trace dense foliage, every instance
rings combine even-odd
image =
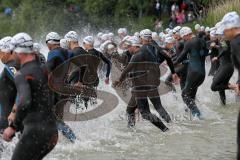
[[[135,30],[147,27],[149,28],[153,28],[155,13],[155,6],[156,0],[36,0],[0,0],[0,10],[2,14],[0,16],[0,37],[7,35],[11,35],[17,32],[24,31],[28,32],[34,35],[51,30],[62,32],[66,31],[66,27],[68,29],[79,27],[83,27],[88,24],[90,24],[96,28],[108,28],[108,29],[125,26],[131,30]],[[180,2],[183,0],[158,0],[163,5],[171,6],[174,1]],[[13,16],[7,16],[3,14],[6,7],[9,7],[13,9]],[[194,0],[198,3],[202,3],[206,5],[220,0]],[[164,17],[167,19],[168,15]]]

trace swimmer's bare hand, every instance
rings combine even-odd
[[[12,139],[16,131],[14,131],[16,130],[11,127],[9,127],[5,129],[3,135],[3,139],[8,142],[10,142]]]
[[[216,47],[216,43],[214,42],[212,43],[211,43],[210,47],[212,48]]]
[[[106,78],[105,80],[105,84],[108,85],[109,83],[109,78]]]
[[[12,111],[8,117],[8,122],[13,122],[14,121],[16,117],[16,113],[12,113]]]
[[[15,103],[10,114],[8,117],[8,122],[13,122],[15,120],[17,108]]]
[[[214,57],[213,59],[212,57],[212,62],[218,61],[218,57]]]
[[[239,97],[240,95],[240,84],[235,84],[237,85],[236,93]]]
[[[233,90],[235,91],[236,95],[240,96],[240,84],[229,84],[228,87]]]
[[[85,90],[87,88],[85,84],[84,86],[81,82],[77,82],[79,83],[74,84],[74,87],[77,89],[81,90]]]
[[[180,83],[180,79],[176,73],[172,75],[172,77],[174,84],[179,84]]]

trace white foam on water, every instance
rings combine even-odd
[[[114,157],[120,153],[131,156],[136,155],[140,156],[145,153],[147,154],[146,149],[151,148],[151,144],[159,147],[163,147],[176,136],[191,137],[188,141],[192,141],[202,136],[195,136],[205,134],[205,130],[204,129],[208,123],[212,126],[226,125],[221,115],[219,115],[216,108],[220,106],[214,103],[218,103],[218,97],[210,91],[211,78],[207,77],[203,85],[199,88],[198,95],[198,100],[197,104],[202,112],[203,120],[195,119],[188,119],[189,113],[185,112],[186,107],[181,98],[180,89],[181,88],[177,87],[177,93],[174,95],[171,93],[161,96],[163,105],[169,113],[173,113],[173,116],[179,115],[179,119],[168,125],[170,129],[170,131],[166,133],[162,133],[148,122],[138,122],[134,130],[130,130],[126,128],[126,121],[125,114],[126,104],[118,97],[119,101],[119,105],[111,112],[97,119],[86,122],[75,122],[69,123],[77,134],[80,140],[75,144],[68,144],[68,146],[72,146],[71,150],[78,152],[84,152],[85,155],[89,152],[93,152],[98,156],[108,153]],[[66,158],[72,154],[68,152],[69,148],[64,146],[69,142],[61,142],[61,139],[60,142],[52,154],[53,157],[60,153],[59,149],[67,153]],[[116,95],[116,92],[109,86],[100,83],[100,89],[110,92]],[[130,149],[132,153],[127,153]],[[195,141],[201,142],[199,139]],[[230,93],[230,98],[233,93]],[[152,111],[157,114],[153,109]],[[215,102],[212,102],[214,98]],[[141,147],[136,149],[135,147]],[[51,157],[50,153],[49,157]]]

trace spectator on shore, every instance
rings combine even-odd
[[[181,11],[183,12],[177,12],[176,14],[176,18],[177,24],[180,24],[181,25],[185,23],[186,22],[186,18],[184,10]]]
[[[189,11],[187,18],[187,21],[190,22],[194,21],[195,17],[192,11]]]
[[[12,16],[13,12],[12,8],[8,7],[4,9],[4,14],[8,16]]]
[[[188,8],[188,7],[187,3],[183,1],[181,5],[180,6],[181,10],[185,10],[185,12]]]
[[[163,22],[159,19],[156,19],[154,26],[155,24],[155,31],[160,32],[162,30],[162,26]]]
[[[171,7],[171,12],[174,13],[180,10],[179,9],[179,8],[175,2]]]
[[[160,5],[159,0],[157,0],[156,3],[155,8],[156,12],[156,16],[159,17],[161,17],[161,3]]]

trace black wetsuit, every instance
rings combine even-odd
[[[198,38],[205,40],[206,34],[204,31],[200,31],[197,35]]]
[[[209,50],[211,50],[210,55],[211,62],[211,66],[208,76],[214,76],[218,69],[220,64],[219,61],[212,61],[212,58],[219,56],[219,49],[216,47],[214,47]],[[217,41],[210,41],[206,42],[210,45],[212,44],[210,43],[215,43],[217,47],[219,44],[220,43],[216,40]]]
[[[238,71],[238,82],[236,83],[240,84],[240,34],[237,36],[236,36],[234,40],[232,40],[230,44],[231,44],[232,58],[234,65],[237,69]]]
[[[97,70],[98,72],[98,67],[101,61],[105,62],[107,65],[108,66],[107,69],[106,77],[108,78],[110,74],[111,68],[111,64],[110,60],[106,58],[103,54],[95,49],[92,49],[88,51],[83,50],[80,46],[79,48],[75,48],[75,50],[73,50],[75,56],[71,60],[71,62],[78,66],[76,70],[72,73],[71,78],[74,83],[79,82],[83,83],[85,85],[96,86],[94,87],[98,86],[99,80]]]
[[[47,71],[44,71],[40,66],[38,62],[34,60],[30,62],[25,63],[15,77],[15,83],[17,90],[17,96],[18,98],[16,102],[17,110],[16,114],[16,118],[10,126],[16,129],[18,132],[22,123],[24,127],[23,132],[19,141],[17,144],[12,157],[12,160],[40,160],[44,158],[55,146],[58,140],[58,136],[56,124],[56,120],[53,112],[53,108],[54,104],[51,98],[52,94],[48,86],[48,80]]]
[[[205,33],[204,39],[206,42],[210,41],[210,34],[208,33],[209,34]]]
[[[135,122],[136,122],[135,116],[134,114],[137,108],[137,104],[135,98],[132,93],[132,95],[128,103],[126,111],[128,115],[128,127],[131,127],[135,126]],[[112,59],[116,59],[117,61],[123,65],[124,69],[126,68],[130,61],[132,57],[132,55],[129,51],[125,51],[122,55],[120,55],[117,53],[113,54]]]
[[[69,59],[68,51],[62,48],[58,47],[59,48],[56,48],[52,50],[48,53],[48,56],[46,65],[48,69],[49,73],[50,72],[54,71],[57,67],[64,63],[65,61]]]
[[[208,56],[208,51],[206,47],[206,44],[204,40],[199,38],[193,38],[193,39],[185,43],[185,44],[184,48],[181,54],[178,58],[174,63],[174,64],[178,64],[182,62],[188,54],[189,58],[188,71],[187,76],[186,83],[182,91],[182,96],[183,100],[188,107],[191,111],[193,115],[201,116],[200,115],[200,111],[199,111],[195,102],[195,99],[198,88],[204,81],[205,77],[205,61],[207,54]]]
[[[79,71],[78,65],[79,66],[81,65],[79,64],[74,64],[78,66],[76,67],[73,67],[69,77],[69,83],[74,84],[80,81],[80,75],[83,74],[84,74],[84,72],[85,68],[83,67],[82,66]],[[82,47],[77,47],[72,50],[73,54],[73,57],[71,58],[75,58],[87,53]]]
[[[159,66],[162,62],[166,60],[169,65],[171,70],[173,74],[175,73],[173,64],[172,63],[171,58],[166,55],[162,50],[153,43],[149,45],[144,45],[139,52],[132,57],[130,62],[126,68],[123,72],[120,78],[121,83],[130,72],[130,77],[132,81],[133,88],[132,93],[135,98],[138,107],[141,114],[144,119],[148,120],[157,127],[163,131],[167,131],[167,128],[158,117],[151,113],[149,108],[148,99],[152,102],[155,108],[162,118],[164,118],[167,122],[171,122],[171,118],[162,106],[158,91],[158,87],[160,84],[160,70]],[[132,114],[134,117],[134,112]]]
[[[187,74],[188,64],[188,57],[186,56],[185,55],[184,59],[180,65],[176,66],[175,67],[175,71],[178,76],[179,76],[180,80],[180,85],[181,89],[183,89],[185,85],[186,81]],[[176,45],[176,55],[171,59],[174,61],[176,60],[181,53],[184,47],[184,41],[179,41]],[[169,75],[166,80],[167,83],[172,82],[172,75]]]
[[[112,59],[116,59],[117,61],[123,65],[123,68],[127,68],[126,67],[130,61],[130,60],[132,56],[130,52],[128,51],[126,51],[121,54],[121,55],[117,53],[113,53],[112,58]]]
[[[46,64],[45,66],[47,67],[49,74],[50,74],[55,71],[56,71],[57,68],[61,66],[61,70],[58,70],[58,73],[54,74],[55,78],[54,76],[55,81],[53,83],[57,84],[62,83],[62,84],[66,82],[67,80],[67,75],[66,77],[68,70],[68,63],[64,63],[69,59],[69,56],[68,51],[64,49],[59,47],[59,48],[54,49],[49,52]],[[58,102],[67,97],[65,97],[55,92],[54,95],[54,103],[56,106],[56,114],[59,119],[62,119],[63,117],[63,110],[64,104],[61,104]]]
[[[112,61],[112,56],[115,54],[110,54],[106,51],[108,50],[107,48],[109,44],[110,46],[110,44],[114,46],[114,48],[117,48],[117,44],[114,42],[108,41],[108,43],[105,43],[104,47],[102,48],[103,47],[99,47],[102,49],[100,49],[102,53],[108,60]],[[102,78],[104,75],[104,73],[108,72],[108,64],[106,63],[101,63],[100,66],[100,77]]]
[[[159,46],[156,42],[157,41],[153,41],[151,45],[154,48],[150,49],[147,47],[148,52],[151,53],[152,51],[152,56],[157,55],[157,62],[161,65],[165,60],[171,71],[171,74],[175,74],[176,72],[172,61],[170,56],[160,47]],[[169,115],[165,110],[161,103],[160,94],[159,96],[158,91],[154,91],[153,94],[155,94],[154,99],[153,101],[152,99],[152,103],[155,104],[155,108],[163,119],[168,123],[172,122],[171,121],[171,119]],[[143,49],[143,52],[147,51]],[[159,79],[161,78],[159,77],[158,77]]]
[[[232,59],[234,64],[238,71],[238,82],[236,83],[240,84],[240,34],[239,34],[231,41],[230,45],[231,43]],[[240,160],[240,111],[238,117],[238,121],[237,128],[238,126],[237,133],[237,138],[238,150],[237,159]]]
[[[2,132],[8,125],[8,117],[11,112],[12,109],[15,102],[16,97],[16,93],[17,93],[14,81],[14,72],[15,72],[20,69],[20,64],[15,61],[9,61],[4,68],[4,69],[0,76],[0,117],[0,132]]]
[[[46,64],[46,60],[45,56],[41,53],[37,53],[39,54],[36,54],[36,60],[42,65]]]
[[[177,56],[175,48],[170,49],[166,48],[162,48],[165,53],[169,55],[169,58],[170,56],[172,60],[176,58]],[[165,81],[166,85],[169,85],[167,86],[171,87],[172,91],[174,91],[175,93],[176,90],[173,83],[172,74],[169,74],[166,79]],[[176,70],[176,66],[175,69],[175,71],[177,74]]]
[[[231,78],[234,72],[234,67],[232,62],[231,55],[230,42],[222,42],[221,44],[220,54],[218,57],[218,58],[220,61],[220,66],[218,70],[214,76],[213,81],[211,87],[212,91],[219,91],[221,101],[224,106],[226,103],[226,99],[225,90],[229,89],[229,81]]]
[[[49,77],[49,85],[51,89],[56,88],[60,90],[61,90],[61,88],[67,85],[68,87],[68,76],[69,64],[70,64],[69,60],[72,56],[73,58],[73,53],[68,51],[68,50],[59,47],[55,49],[54,49],[49,52],[47,62],[45,66],[47,67],[50,76]],[[64,136],[68,138],[71,142],[75,142],[76,137],[73,132],[68,125],[64,123],[63,119],[64,113],[64,107],[70,97],[71,96],[67,94],[69,93],[59,94],[56,90],[52,90],[54,91],[54,97],[55,113],[57,116],[58,121],[57,122],[57,126],[59,131],[61,131]]]
[[[102,61],[107,64],[107,67],[106,78],[109,78],[110,73],[111,69],[111,61],[107,58],[100,52],[95,49],[93,49],[89,50],[84,54],[80,55],[83,56],[81,57],[86,59],[80,61],[82,67],[83,66],[87,66],[87,68],[83,68],[85,69],[81,72],[80,78],[80,82],[81,82],[86,85],[89,85],[98,86],[99,79],[98,77],[98,73],[97,73],[100,62]],[[91,80],[94,78],[96,78],[96,81]],[[90,78],[91,77],[93,78]]]
[[[72,63],[77,66],[75,70],[72,73],[70,77],[70,82],[74,84],[75,83],[79,82],[91,88],[92,88],[92,92],[90,93],[83,92],[80,96],[80,101],[83,100],[87,109],[88,106],[88,101],[93,98],[93,99],[97,99],[96,88],[99,83],[98,70],[99,65],[101,61],[105,62],[107,65],[107,70],[106,77],[108,78],[110,74],[111,68],[111,62],[100,52],[95,49],[93,49],[86,51],[84,50],[80,47],[79,47],[72,51],[76,54],[75,55],[71,60],[71,64]],[[90,94],[91,96],[88,95]]]

